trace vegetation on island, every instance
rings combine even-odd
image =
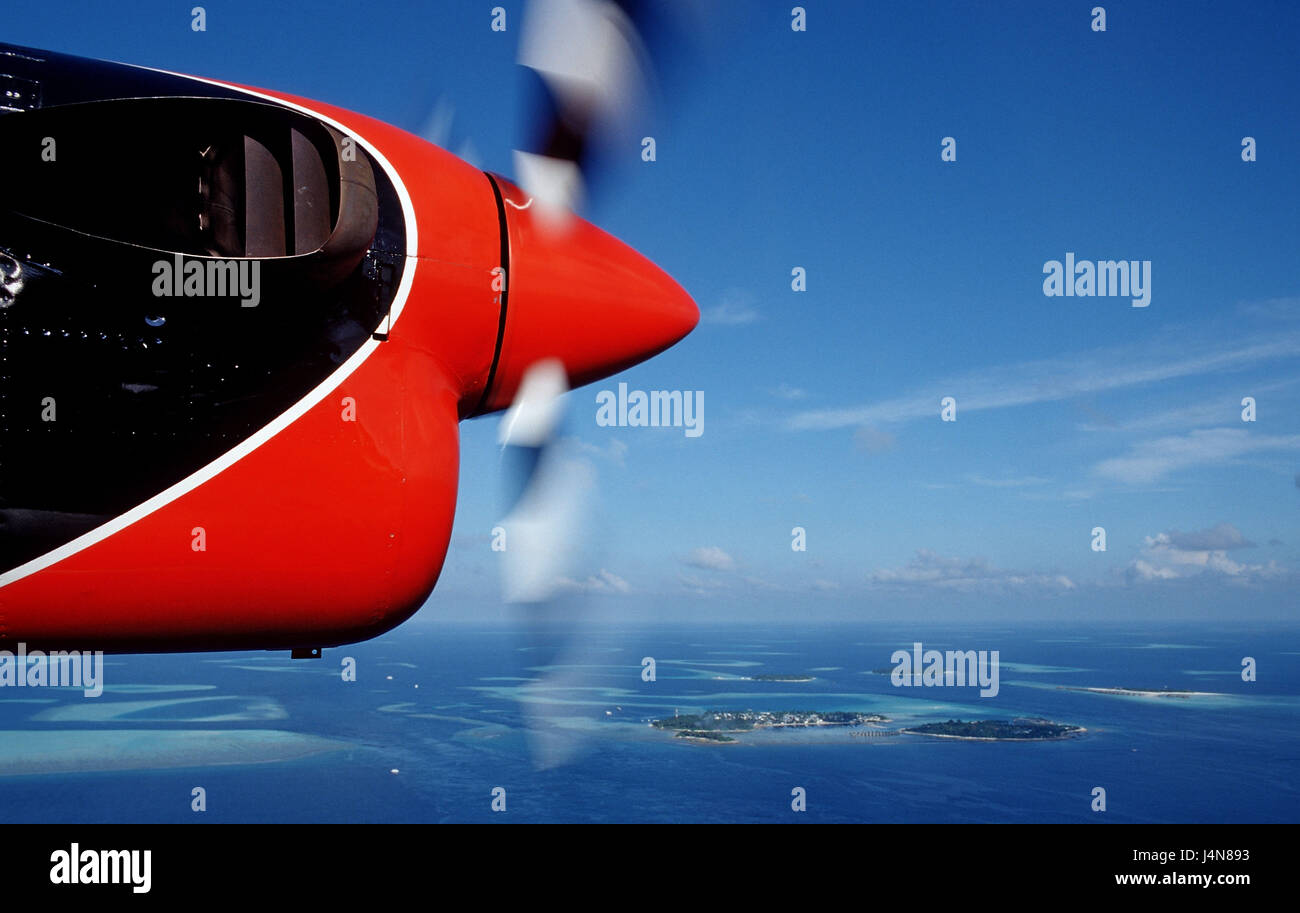
[[[698,730],[684,729],[676,732],[675,737],[692,740],[718,742],[721,743],[736,743],[736,739],[721,732],[710,730]]]
[[[1064,739],[1084,732],[1083,727],[1057,723],[1048,720],[1035,718],[1018,718],[1013,720],[988,720],[966,721],[950,719],[944,722],[929,723],[907,728],[903,732],[927,735],[972,739],[1019,741]]]
[[[650,722],[654,728],[689,733],[692,738],[701,733],[744,732],[769,728],[824,726],[849,726],[890,721],[884,715],[853,712],[829,711],[725,711],[709,710],[699,714],[680,714]]]
[[[771,673],[763,673],[749,677],[753,681],[776,682],[809,682],[815,680],[815,676],[805,674]]]

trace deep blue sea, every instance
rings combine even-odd
[[[290,660],[286,652],[106,657],[104,696],[91,700],[70,689],[0,687],[0,805],[8,822],[550,822],[554,821],[711,822],[1295,822],[1300,818],[1300,629],[1152,627],[940,627],[918,631],[906,626],[606,628],[525,632],[409,624],[369,643],[327,650],[322,660]],[[886,731],[930,721],[1038,717],[1087,727],[1083,737],[1059,742],[978,742],[900,735],[867,738],[846,727],[753,732],[725,745],[690,743],[648,726],[652,718],[709,709],[857,710],[889,716]],[[999,694],[987,699],[971,687],[896,687],[876,670],[919,639],[926,649],[999,651]],[[1196,697],[1129,697],[1060,688],[1187,689]],[[800,683],[754,681],[762,672],[812,676]],[[1257,661],[1257,681],[1241,680],[1244,656]],[[790,808],[795,787],[806,792],[806,812]],[[642,680],[642,658],[654,658],[655,681]],[[356,682],[343,681],[344,657],[355,660]],[[1095,787],[1105,789],[1106,811],[1092,810]],[[196,786],[205,793],[206,812],[191,810]],[[490,808],[497,787],[505,789],[505,812]]]

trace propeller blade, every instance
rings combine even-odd
[[[515,151],[515,170],[521,187],[548,210],[561,213],[575,210],[583,198],[591,148],[597,134],[607,134],[627,126],[631,114],[641,107],[648,91],[649,58],[633,17],[641,5],[630,0],[534,0],[529,6],[519,53],[519,63],[539,76],[543,100],[526,148]]]
[[[502,521],[507,543],[503,558],[503,595],[507,602],[541,603],[549,600],[568,570],[581,530],[580,518],[587,492],[593,487],[594,475],[591,466],[556,441],[563,412],[562,397],[568,389],[566,373],[560,361],[547,359],[528,368],[515,400],[502,419],[499,441],[503,448],[502,458],[510,487],[509,511]]]

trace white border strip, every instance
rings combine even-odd
[[[355,353],[320,384],[294,405],[251,436],[207,465],[139,505],[61,546],[0,575],[1,588],[59,562],[115,534],[207,482],[281,432],[341,385],[370,355],[381,343],[371,337]],[[280,105],[285,106],[329,124],[345,135],[353,137],[387,173],[397,192],[405,217],[407,249],[402,278],[390,309],[390,328],[400,315],[412,286],[417,260],[417,230],[414,208],[408,192],[397,171],[375,146],[344,125],[307,107],[263,93],[214,80],[145,67],[138,67],[238,91]]]

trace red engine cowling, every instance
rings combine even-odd
[[[205,344],[198,326],[218,327],[265,378],[176,381],[179,361],[153,373],[177,388],[157,424],[117,388],[100,408],[72,412],[101,446],[73,455],[70,436],[53,445],[38,426],[9,423],[0,453],[0,475],[12,454],[26,452],[31,494],[5,489],[0,518],[9,528],[0,583],[0,645],[138,651],[318,648],[370,638],[405,620],[423,604],[438,578],[450,539],[457,485],[459,419],[507,407],[526,368],[541,357],[559,357],[576,385],[609,375],[672,345],[694,327],[699,313],[686,293],[647,259],[578,218],[559,231],[546,227],[522,191],[401,130],[364,116],[292,96],[25,50],[33,105],[0,117],[0,134],[20,135],[23,118],[62,117],[125,99],[210,94],[224,103],[257,102],[308,120],[288,124],[291,141],[278,146],[281,127],[268,112],[266,129],[232,123],[215,134],[241,166],[206,162],[198,185],[208,181],[197,233],[183,229],[186,258],[260,261],[282,305],[261,301],[257,325],[233,307],[200,324],[173,301],[191,348]],[[52,265],[12,254],[30,280],[1,317],[11,339],[18,322],[63,320],[75,341],[79,287]],[[341,241],[330,250],[328,219],[307,210],[299,191],[324,172],[317,195],[342,236],[343,210],[369,199],[346,156],[350,142],[373,172],[380,227],[354,265]],[[0,219],[0,250],[34,236],[78,264],[76,250],[106,222],[90,213],[65,244],[44,221],[16,208]],[[291,358],[298,325],[333,346],[319,378],[295,367]],[[270,215],[252,212],[280,161],[285,204]],[[122,420],[158,437],[152,451],[101,420],[122,402]],[[112,380],[153,355],[115,353],[96,362]],[[105,378],[90,373],[62,399],[93,404]],[[59,493],[55,464],[65,479],[101,475],[77,487],[91,511]],[[12,350],[19,365],[49,362],[35,343]],[[277,406],[275,379],[284,376],[304,389]],[[233,227],[225,247],[212,240],[211,221],[230,217]],[[38,394],[39,384],[4,378],[18,399]],[[185,409],[207,409],[212,429],[184,423]],[[227,404],[217,392],[242,383],[243,399]],[[116,293],[124,321],[142,304]],[[269,222],[274,251],[253,250]],[[323,226],[296,250],[290,238],[306,238],[311,217]],[[124,389],[157,393],[159,384],[121,383]],[[213,449],[218,425],[232,445]],[[194,116],[194,130],[206,129],[212,116]],[[158,243],[133,243],[123,256]],[[113,478],[129,480],[115,496]]]

